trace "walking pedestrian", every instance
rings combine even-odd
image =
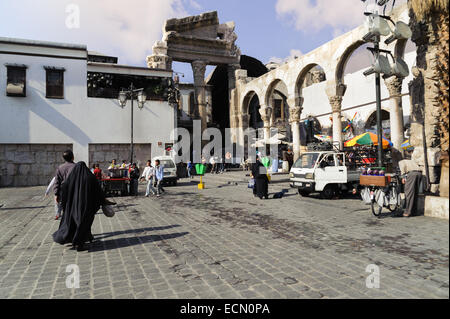
[[[67,178],[75,165],[74,160],[74,153],[70,150],[66,150],[63,154],[63,158],[65,161],[65,163],[59,166],[56,171],[55,176],[55,180],[53,190],[54,188],[55,202],[58,207],[57,211],[65,209],[61,204],[61,186]],[[55,215],[55,220],[59,220],[60,214]]]
[[[187,171],[188,177],[192,179],[193,178],[192,174],[191,170],[192,172],[193,167],[194,167],[192,162],[190,161],[188,161],[187,166]]]
[[[157,159],[155,162],[155,174],[157,190],[157,197],[160,197],[162,191],[163,193],[164,191],[162,184],[164,177],[164,166],[160,164],[160,160]]]
[[[57,220],[61,217],[62,207],[60,203],[56,202],[55,203],[55,220]],[[45,197],[47,197],[53,188],[55,184],[56,180],[56,176],[54,177],[53,177],[47,188],[45,193]]]
[[[136,163],[133,163],[129,169],[130,183],[130,185],[129,194],[133,196],[138,196],[138,188],[140,173],[139,168],[138,168]]]
[[[154,169],[151,164],[151,162],[149,159],[146,163],[146,167],[144,169],[143,173],[140,180],[145,179],[147,182],[145,197],[147,197],[150,195],[150,191],[153,195],[156,195],[156,191],[154,187],[153,186],[154,173]]]
[[[63,183],[58,189],[61,204],[64,210],[59,228],[53,235],[54,241],[60,244],[72,243],[72,246],[78,251],[84,250],[84,246],[87,241],[92,242],[94,238],[91,232],[91,227],[95,217],[96,212],[99,210],[100,206],[113,205],[116,203],[108,201],[97,180],[87,167],[85,163],[81,161],[76,164],[72,165],[70,172]]]
[[[402,175],[406,174],[406,178],[402,178],[402,183],[405,184],[405,194],[406,206],[405,210],[403,214],[404,217],[409,217],[416,214],[417,206],[417,201],[419,190],[420,183],[422,182],[422,172],[420,168],[416,162],[410,159],[405,159],[400,161],[399,162],[399,167]],[[411,156],[411,152],[407,152],[407,156]]]
[[[268,183],[267,170],[265,166],[261,163],[259,156],[256,158],[256,162],[252,164],[251,174],[254,179],[255,183],[254,184],[254,194],[261,199],[263,198],[268,199]]]

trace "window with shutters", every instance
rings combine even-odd
[[[46,97],[48,98],[52,98],[63,99],[64,97],[64,69],[63,69],[46,68]]]

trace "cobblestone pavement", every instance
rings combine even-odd
[[[271,193],[285,188],[290,190],[282,199],[261,200],[252,196],[243,172],[231,172],[221,175],[207,175],[204,179],[207,188],[201,191],[187,179],[181,180],[178,187],[166,187],[166,193],[160,198],[148,197],[116,197],[116,216],[110,219],[99,213],[95,219],[92,231],[96,239],[87,251],[77,253],[69,247],[54,243],[51,236],[60,223],[53,220],[54,209],[50,198],[42,199],[45,187],[11,188],[0,189],[0,239],[0,298],[449,298],[449,221],[426,217],[396,218],[389,216],[379,219],[372,216],[367,206],[357,199],[322,200],[316,197],[302,198],[283,181],[288,175],[276,176],[269,188]],[[66,289],[66,267],[71,264],[78,264],[80,272],[80,289]],[[366,288],[366,278],[371,274],[365,270],[370,263],[379,266],[380,288]]]

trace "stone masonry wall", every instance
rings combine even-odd
[[[0,187],[11,186],[28,186],[47,185],[53,177],[57,167],[64,162],[61,154],[68,149],[72,149],[72,144],[0,144]]]

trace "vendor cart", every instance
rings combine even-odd
[[[128,178],[106,178],[101,180],[102,186],[103,191],[105,192],[106,196],[127,196],[128,194],[128,186],[130,179]]]
[[[129,192],[128,191],[128,186],[130,182],[130,178],[126,176],[127,171],[124,169],[109,169],[109,176],[102,178],[101,181],[102,188],[106,195],[107,196],[127,196]]]

